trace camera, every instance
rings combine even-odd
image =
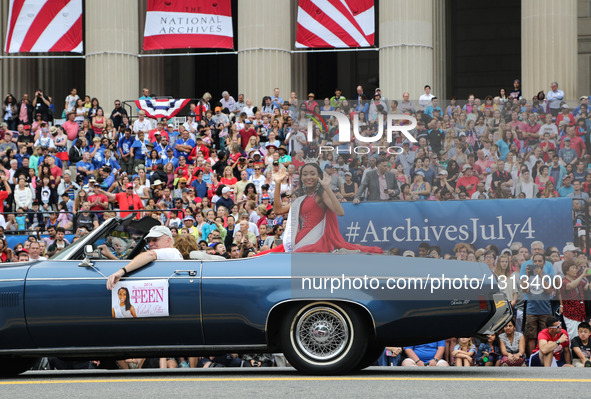
[[[129,210],[134,210],[134,206],[132,205],[130,205],[129,208]]]
[[[531,277],[532,276],[534,275],[534,269],[532,265],[527,265],[526,268],[526,274]]]

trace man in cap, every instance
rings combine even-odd
[[[181,254],[177,249],[173,247],[173,237],[169,228],[164,226],[153,226],[144,239],[148,245],[149,250],[138,255],[130,262],[125,266],[109,276],[106,285],[108,290],[111,290],[116,283],[123,277],[155,260],[182,260],[183,258]]]
[[[473,170],[472,166],[468,164],[464,164],[462,168],[463,176],[457,180],[456,186],[457,188],[461,187],[465,187],[468,197],[472,196],[476,190],[477,186],[479,182],[479,178],[473,175]]]
[[[198,239],[199,241],[199,235],[200,233],[198,228],[194,225],[195,223],[195,219],[191,216],[187,216],[182,219],[184,225],[188,230],[189,234],[193,235],[197,241]]]
[[[573,111],[573,115],[577,118],[581,115],[582,111],[582,109],[588,109],[589,107],[589,97],[584,95],[580,97],[580,104]]]
[[[134,188],[133,183],[127,183],[126,188],[126,192],[120,192],[116,194],[111,193],[100,189],[95,188],[95,191],[98,191],[103,194],[107,197],[109,202],[116,202],[119,206],[120,211],[138,210],[143,209],[143,204],[141,200],[138,195],[134,193]],[[121,217],[125,217],[132,212],[121,212],[120,215]],[[137,213],[137,218],[140,218],[141,213]]]
[[[285,145],[281,145],[278,150],[280,155],[279,162],[285,166],[286,167],[288,167],[291,163],[292,159],[290,155],[289,156],[288,151]]]
[[[29,254],[27,250],[23,248],[19,250],[16,253],[18,261],[19,262],[28,262],[29,260]]]
[[[216,203],[216,210],[219,206],[223,206],[225,207],[229,210],[231,210],[234,204],[234,202],[231,197],[232,190],[228,187],[224,187],[221,191],[222,195],[218,200]]]
[[[160,121],[158,121],[156,129],[151,129],[148,135],[148,138],[150,142],[156,142],[158,139],[157,135],[160,136],[160,140],[164,137],[169,138],[168,134],[166,130],[164,130],[164,124]]]
[[[562,266],[565,261],[574,261],[576,256],[579,249],[574,246],[572,242],[568,242],[566,246],[563,249],[563,259],[554,263],[553,267],[554,269],[555,275],[559,276],[564,277],[564,272],[563,274]]]

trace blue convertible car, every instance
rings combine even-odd
[[[111,292],[106,289],[106,277],[122,267],[145,248],[143,237],[155,221],[113,218],[46,261],[4,264],[0,266],[0,375],[13,375],[25,371],[37,357],[48,356],[79,358],[115,358],[202,355],[235,352],[283,352],[292,365],[303,372],[314,374],[340,374],[370,366],[387,345],[397,346],[424,343],[455,336],[482,335],[500,329],[513,315],[486,264],[351,253],[345,254],[274,254],[235,260],[194,259],[181,261],[156,261],[132,273],[121,281],[166,281],[168,289],[168,316],[114,318]],[[98,258],[96,248],[105,243],[122,260],[110,260]],[[446,286],[446,278],[469,281],[471,286]]]

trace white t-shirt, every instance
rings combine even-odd
[[[424,109],[430,104],[433,97],[436,97],[432,94],[427,94],[425,93],[419,97],[419,105]]]
[[[140,121],[138,118],[133,124],[133,131],[136,132],[142,131],[147,132],[152,128],[150,121],[148,121],[145,117],[143,121]]]
[[[183,257],[179,250],[175,248],[159,248],[161,249],[156,249],[152,250],[156,253],[157,256],[157,260],[181,260],[184,258]]]

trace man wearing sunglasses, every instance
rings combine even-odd
[[[125,266],[109,276],[106,285],[108,290],[111,290],[116,283],[123,277],[155,260],[183,260],[181,253],[177,249],[173,247],[173,239],[172,234],[169,228],[164,226],[153,226],[144,239],[148,245],[149,250],[138,255],[130,262]]]
[[[573,367],[571,363],[571,354],[569,348],[569,340],[567,332],[562,326],[560,322],[557,318],[551,316],[547,318],[546,325],[547,328],[541,331],[538,335],[538,344],[535,349],[530,358],[530,367]]]

